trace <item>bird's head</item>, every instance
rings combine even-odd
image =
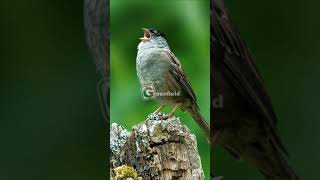
[[[165,34],[157,30],[150,28],[151,29],[143,28],[142,28],[144,37],[140,38],[141,41],[138,47],[139,48],[169,48],[165,35]]]

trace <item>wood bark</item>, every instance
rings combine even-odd
[[[197,148],[197,143],[195,135],[191,134],[189,129],[176,117],[168,118],[161,114],[150,114],[145,121],[133,127],[131,133],[118,124],[112,124],[110,132],[110,147],[111,151],[110,168],[110,173],[111,177],[115,177],[116,175],[115,169],[119,167],[133,167],[137,173],[138,177],[130,177],[128,176],[123,179],[127,179],[160,180],[204,180],[204,174]]]

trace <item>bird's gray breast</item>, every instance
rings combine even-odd
[[[161,86],[161,84],[165,82],[165,78],[169,68],[169,63],[167,54],[162,50],[158,48],[150,48],[148,49],[142,49],[138,50],[137,59],[136,70],[137,68],[137,75],[142,86],[152,84],[156,86]]]

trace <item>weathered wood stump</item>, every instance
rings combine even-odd
[[[112,124],[110,133],[110,147],[111,151],[110,166],[110,175],[116,180],[124,179],[163,180],[204,180],[204,174],[197,148],[197,143],[195,135],[191,134],[189,129],[180,122],[179,118],[174,117],[167,119],[165,115],[161,114],[151,114],[145,121],[133,127],[131,133],[118,124]]]

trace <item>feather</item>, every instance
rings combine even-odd
[[[196,104],[196,97],[194,92],[191,86],[191,84],[184,72],[183,71],[180,62],[176,56],[169,50],[164,50],[169,57],[168,59],[171,61],[170,64],[170,72],[171,74],[181,86],[184,91],[191,100]]]
[[[224,146],[233,155],[249,161],[254,164],[265,177],[266,179],[279,180],[298,180],[298,177],[287,161],[287,157],[288,153],[281,140],[276,126],[277,118],[273,109],[270,98],[267,93],[262,79],[253,60],[252,55],[232,23],[226,11],[222,0],[213,0],[211,16],[211,56],[213,60],[211,63],[211,77],[214,83],[211,91],[214,96],[219,92],[226,96],[224,99],[228,99],[227,110],[221,110],[212,108],[214,116],[212,131],[212,136],[217,137],[216,143]]]

